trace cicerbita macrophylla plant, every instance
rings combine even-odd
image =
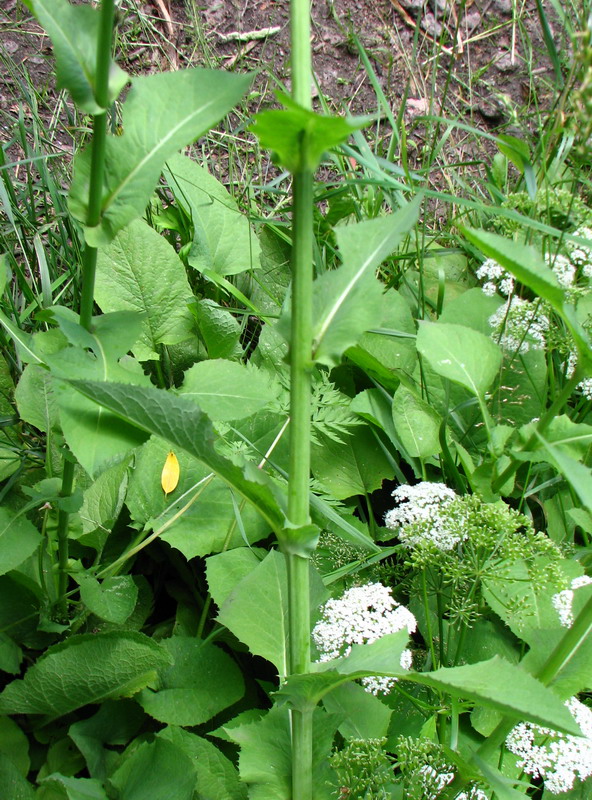
[[[576,697],[572,697],[565,704],[582,731],[583,737],[564,734],[530,723],[521,723],[513,728],[506,740],[506,746],[513,753],[519,757],[518,766],[534,778],[543,778],[545,789],[554,794],[559,794],[571,790],[578,780],[582,781],[592,775],[592,710],[579,701]]]
[[[312,635],[319,652],[319,661],[323,662],[348,655],[353,644],[365,644],[374,642],[385,635],[398,632],[406,628],[409,634],[413,633],[417,626],[415,617],[406,607],[401,605],[393,598],[391,589],[379,583],[373,583],[349,588],[341,597],[328,600],[321,609],[321,618],[314,627]],[[394,684],[395,678],[372,676],[361,679],[365,689],[373,694],[388,693]],[[400,666],[407,670],[411,667],[412,657],[410,650],[404,650],[400,660]]]

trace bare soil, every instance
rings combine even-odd
[[[547,58],[534,0],[521,3],[520,19],[512,18],[512,0],[469,0],[459,3],[452,0],[313,0],[312,43],[318,108],[325,102],[332,108],[353,113],[371,113],[377,110],[377,99],[355,42],[357,36],[395,113],[405,102],[405,122],[421,147],[422,126],[414,120],[424,114],[438,114],[488,129],[528,129],[538,114],[548,108],[553,98],[553,72]],[[289,87],[289,0],[209,0],[198,5],[196,0],[123,0],[119,15],[119,47],[124,67],[133,74],[192,65],[206,65],[241,70],[259,70],[257,107],[274,103],[273,89]],[[55,91],[51,44],[19,0],[0,0],[0,128],[4,141],[18,148],[19,121],[38,113],[53,147],[68,154],[81,131],[66,100]],[[568,42],[561,43],[567,54]]]

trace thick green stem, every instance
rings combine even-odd
[[[291,374],[290,423],[290,465],[288,495],[288,521],[291,526],[299,528],[310,523],[309,508],[312,343],[313,217],[313,173],[305,167],[307,141],[301,139],[301,168],[293,175],[292,287],[290,364]],[[289,638],[290,672],[297,675],[310,670],[310,616],[309,563],[306,557],[286,552],[289,594]],[[311,87],[310,0],[291,0],[292,86],[292,97],[301,107],[312,108]],[[291,712],[292,732],[292,800],[312,800],[312,710]]]
[[[102,204],[103,182],[107,133],[107,109],[109,105],[109,77],[114,16],[114,0],[102,0],[101,15],[97,48],[95,99],[104,112],[94,116],[88,208],[86,222],[87,227],[94,227],[99,224]],[[97,249],[86,245],[83,256],[82,275],[82,288],[80,304],[80,324],[89,331],[91,327],[94,300],[94,291],[97,257]],[[69,514],[61,509],[58,513],[58,559],[59,563],[58,604],[61,615],[66,616],[69,546],[68,538]],[[65,460],[62,479],[61,496],[67,497],[72,493],[74,476],[74,465],[70,460]]]

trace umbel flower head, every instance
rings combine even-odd
[[[428,541],[440,550],[451,550],[463,537],[463,533],[458,528],[452,529],[449,518],[441,511],[458,497],[455,492],[442,483],[421,482],[415,485],[402,485],[393,491],[392,496],[398,501],[398,505],[387,513],[384,518],[386,527],[396,532],[402,543],[409,547],[424,544]]]
[[[415,617],[406,607],[399,604],[392,596],[390,588],[378,583],[372,583],[350,588],[339,598],[329,600],[321,609],[322,617],[315,626],[312,635],[319,652],[319,661],[325,661],[348,655],[353,644],[363,644],[372,643],[387,634],[395,633],[406,628],[409,634],[415,631],[417,626]],[[395,681],[393,677],[363,677],[362,682],[366,690],[374,694],[389,692]],[[411,652],[406,650],[402,653],[400,666],[407,670],[411,665]]]
[[[569,588],[561,591],[553,595],[552,599],[552,603],[559,617],[561,625],[565,627],[571,627],[574,621],[573,608],[574,592],[581,587],[592,584],[592,578],[586,575],[582,575],[572,580]]]
[[[577,778],[583,781],[592,774],[592,710],[580,702],[575,696],[564,703],[583,732],[583,736],[566,735],[531,723],[521,723],[513,728],[506,740],[507,749],[519,757],[518,766],[535,778],[543,778],[545,788],[552,793],[557,794],[571,790]]]
[[[546,334],[550,325],[548,317],[539,309],[538,304],[514,296],[501,306],[489,319],[489,324],[492,329],[492,338],[499,343],[502,349],[514,353],[525,353],[531,350],[540,350],[545,348],[546,340]]]

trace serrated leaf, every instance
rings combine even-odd
[[[48,650],[26,673],[24,677],[9,684],[0,695],[0,714],[41,714],[58,717],[90,703],[98,703],[109,698],[130,696],[155,680],[158,670],[166,667],[170,662],[170,656],[161,646],[145,635],[129,631],[74,636]]]
[[[158,733],[158,737],[170,741],[191,759],[197,776],[196,784],[200,798],[207,800],[247,800],[247,786],[239,781],[238,771],[227,757],[211,742],[201,737],[180,728],[168,727]]]
[[[175,155],[168,159],[164,173],[178,204],[184,208],[194,227],[194,240],[188,255],[188,263],[199,271],[209,269],[223,276],[234,275],[245,271],[259,268],[260,245],[247,216],[241,213],[234,199],[220,182],[205,169],[186,156]]]
[[[119,766],[110,777],[110,781],[117,790],[119,800],[193,800],[196,778],[196,773],[190,758],[171,742],[163,738],[157,738],[152,742],[144,742],[123,757]]]
[[[251,129],[259,139],[261,146],[274,152],[280,164],[293,173],[299,170],[315,170],[320,162],[323,152],[345,141],[352,132],[368,124],[370,118],[345,118],[319,115],[298,105],[282,93],[279,98],[288,108],[284,110],[273,110],[261,112],[256,115]]]
[[[88,114],[98,114],[105,110],[97,103],[95,95],[96,83],[97,45],[100,22],[100,13],[98,9],[90,6],[73,5],[65,0],[29,0],[29,4],[40,23],[44,27],[52,41],[56,62],[57,88],[69,90],[75,103]],[[109,105],[116,99],[128,80],[128,75],[111,60],[109,74]]]
[[[198,405],[214,421],[230,421],[243,419],[261,409],[277,396],[279,387],[271,382],[269,374],[249,364],[242,364],[221,359],[213,359],[197,363],[186,372],[179,393],[193,398]]]
[[[91,613],[107,621],[116,624],[122,624],[128,619],[134,610],[138,596],[138,589],[132,577],[127,575],[109,577],[100,582],[89,574],[79,576],[80,593],[81,599]]]
[[[102,785],[96,779],[70,777],[59,774],[50,774],[40,782],[40,786],[37,796],[40,800],[47,798],[55,799],[58,795],[53,793],[56,789],[61,792],[59,796],[65,798],[65,800],[108,800],[108,797]],[[63,795],[60,790],[63,790]]]
[[[174,636],[162,641],[161,645],[170,655],[173,661],[172,665],[161,673],[161,680],[157,691],[146,689],[139,695],[138,701],[145,711],[160,722],[182,726],[194,726],[204,723],[242,698],[245,689],[242,674],[233,659],[217,646],[191,637]]]
[[[34,553],[41,541],[41,536],[33,524],[22,514],[17,513],[7,508],[0,507],[0,575],[15,569]]]
[[[53,378],[48,370],[36,364],[28,364],[23,371],[20,378],[15,391],[15,398],[20,416],[25,421],[47,434],[58,422],[58,408],[53,385]]]
[[[325,272],[313,283],[313,356],[315,360],[334,367],[346,349],[356,344],[361,335],[367,330],[379,326],[383,315],[383,285],[375,278],[374,271],[396,248],[402,238],[410,229],[416,221],[421,201],[419,197],[392,215],[336,229],[337,242],[343,258],[342,266]],[[283,331],[288,326],[284,320]]]
[[[241,469],[218,453],[214,446],[214,432],[210,421],[191,398],[180,396],[150,387],[130,386],[122,384],[101,383],[90,381],[71,381],[72,385],[94,401],[106,407],[123,419],[150,433],[160,436],[175,446],[185,450],[208,466],[239,493],[252,503],[273,529],[278,531],[282,529],[284,516],[272,492],[265,474],[254,468],[248,472],[251,479],[246,478]]]
[[[96,247],[109,243],[124,226],[143,213],[166,161],[181,148],[198,138],[230,111],[248,89],[252,79],[250,75],[195,68],[134,78],[123,108],[122,121],[123,135],[108,137],[106,144],[106,167],[102,197],[101,224],[95,228],[85,230],[86,242]],[[90,174],[90,151],[88,147],[75,158],[74,175],[69,198],[70,209],[73,215],[84,224],[87,218]]]
[[[502,355],[500,348],[490,339],[477,331],[461,325],[421,322],[417,336],[417,349],[438,374],[464,387],[479,397],[483,397],[498,374],[501,365]]]
[[[192,298],[192,292],[188,282],[183,264],[171,245],[143,220],[135,220],[120,231],[108,247],[100,249],[98,254],[95,293],[95,300],[104,312],[133,311],[141,314],[141,332],[133,347],[133,352],[140,361],[159,358],[158,345],[174,345],[194,335],[194,324],[187,304]]]

